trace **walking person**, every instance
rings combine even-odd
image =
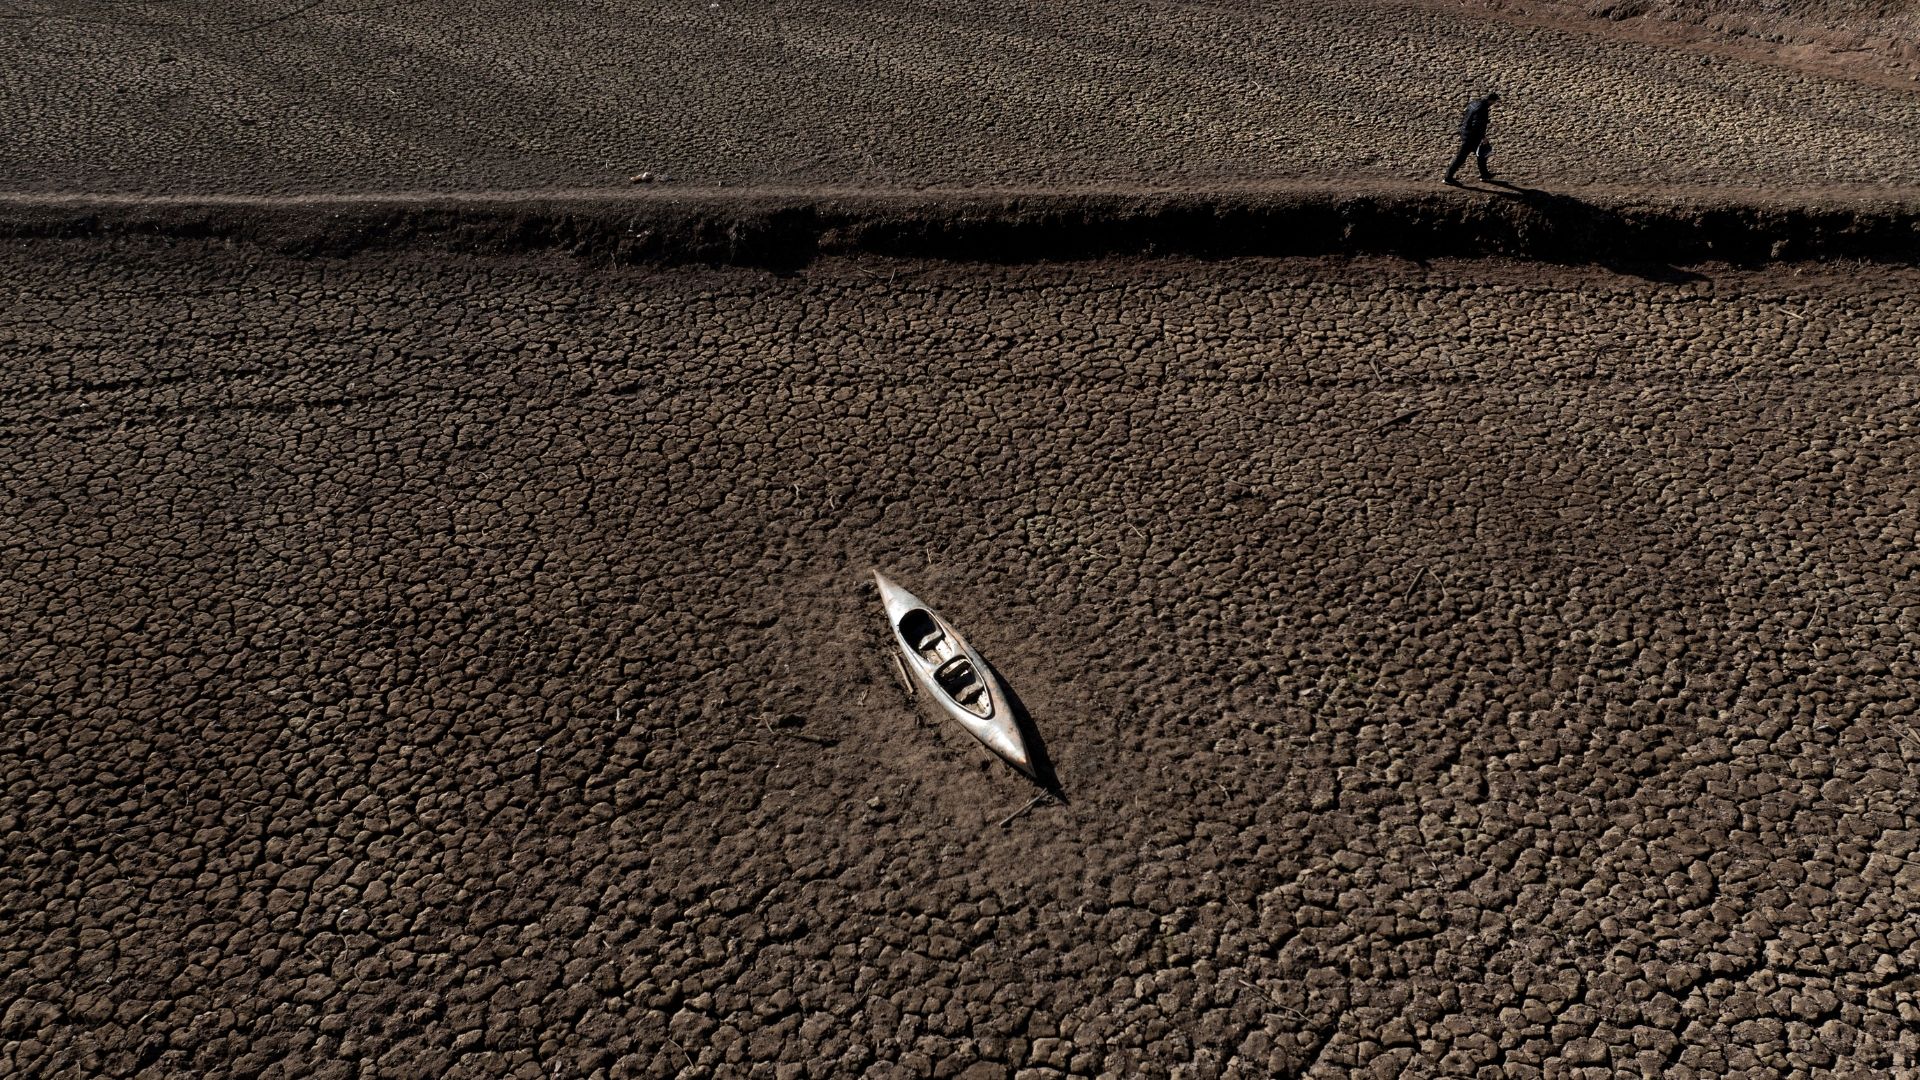
[[[1456,174],[1470,156],[1474,156],[1481,180],[1493,180],[1487,164],[1493,146],[1486,138],[1490,123],[1492,106],[1499,100],[1499,93],[1490,91],[1483,97],[1472,100],[1468,106],[1457,133],[1460,139],[1459,148],[1445,175],[1444,184],[1458,186]]]

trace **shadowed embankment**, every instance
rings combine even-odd
[[[1140,256],[1227,257],[1373,255],[1431,258],[1498,256],[1622,268],[1712,263],[1751,265],[1779,261],[1857,259],[1911,262],[1920,250],[1920,201],[1903,195],[1876,200],[1738,201],[1583,195],[1510,185],[1491,185],[1459,193],[1406,189],[1191,192],[845,193],[715,192],[640,196],[610,192],[296,198],[19,197],[0,202],[0,236],[15,238],[148,238],[228,241],[295,255],[333,256],[408,249],[485,255],[562,252],[600,263],[727,265],[796,269],[820,257],[860,255],[1006,263]]]

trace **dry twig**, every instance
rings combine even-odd
[[[1242,985],[1253,990],[1265,998],[1277,1009],[1302,1023],[1310,1023],[1309,1017],[1299,1011],[1278,1001],[1272,994],[1248,979],[1242,978],[1236,980]]]
[[[760,717],[763,728],[769,733],[788,737],[822,746],[836,746],[838,741],[828,737],[815,735],[782,727],[775,727],[773,715],[762,713]]]
[[[1000,827],[1005,827],[1018,818],[1029,812],[1043,800],[1049,798],[1049,792],[1041,792],[1019,809],[997,822]]]
[[[1402,412],[1372,428],[1370,433],[1377,433],[1416,417],[1422,410],[1417,407]]]
[[[1403,600],[1410,598],[1413,593],[1421,581],[1428,573],[1428,568],[1422,565],[1416,572],[1406,591],[1403,595]]]

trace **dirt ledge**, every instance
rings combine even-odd
[[[566,253],[592,262],[660,265],[701,264],[796,268],[824,256],[867,255],[974,262],[1009,263],[1135,256],[1199,257],[1381,255],[1423,258],[1499,256],[1569,264],[1623,265],[1758,264],[1785,261],[1858,259],[1910,264],[1920,261],[1920,197],[1790,203],[1576,195],[1528,189],[1481,188],[1465,191],[1087,193],[705,194],[646,199],[611,195],[341,197],[337,199],[0,198],[0,238],[139,238],[220,241],[309,257],[411,249],[483,255]]]

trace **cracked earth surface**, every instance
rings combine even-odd
[[[0,312],[0,837],[0,1071],[12,1075],[780,1077],[1882,1076],[1920,1060],[1916,679],[1920,508],[1916,273],[1710,272],[1661,280],[1496,263],[1130,262],[995,268],[828,261],[801,273],[587,271],[562,261],[413,258],[299,262],[227,249],[43,242],[7,249]],[[901,694],[885,655],[867,567],[880,564],[954,620],[1026,699],[1071,800],[998,825],[1031,790]]]
[[[669,176],[668,186],[1209,186],[1275,179],[1437,183],[1466,98],[1492,84],[1506,95],[1495,121],[1496,168],[1523,183],[1557,188],[1767,186],[1873,192],[1920,187],[1920,83],[1843,80],[1768,62],[1757,49],[1734,54],[1645,38],[1643,25],[1494,17],[1476,6],[1392,0],[1247,3],[751,0],[601,0],[562,4],[318,1],[267,7],[243,0],[177,5],[22,0],[0,22],[0,67],[14,107],[0,133],[0,191],[224,193],[601,188],[646,171]]]

